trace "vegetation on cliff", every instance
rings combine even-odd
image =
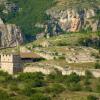
[[[10,2],[16,3],[18,5],[19,9],[19,11],[15,13],[16,12],[9,13],[8,17],[7,18],[7,22],[14,23],[18,25],[22,28],[23,33],[28,34],[28,35],[31,34],[37,33],[37,31],[40,31],[44,29],[39,29],[35,28],[35,24],[39,22],[39,23],[44,22],[47,18],[46,14],[45,16],[45,11],[54,4],[53,3],[54,0],[38,0],[40,1],[36,0],[7,0]]]
[[[34,35],[35,33],[39,33],[43,32],[44,28],[39,28],[35,27],[35,24],[38,23],[44,23],[49,17],[45,14],[46,10],[52,7],[53,5],[53,7],[58,9],[63,8],[61,9],[72,8],[82,9],[86,8],[87,9],[91,8],[95,9],[95,10],[99,8],[100,2],[100,0],[38,0],[40,1],[36,0],[30,0],[32,1],[26,0],[28,1],[24,0],[8,0],[8,2],[12,2],[16,4],[17,4],[18,8],[19,6],[19,11],[17,12],[13,12],[9,13],[9,16],[8,14],[6,18],[4,14],[3,16],[3,20],[5,18],[6,23],[7,22],[16,24],[20,26],[23,32],[24,33],[29,36],[30,35]],[[98,15],[94,18],[98,19],[96,18],[100,19],[100,11],[98,11]],[[2,15],[1,13],[0,17]]]

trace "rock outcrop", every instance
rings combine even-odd
[[[0,47],[12,47],[17,46],[23,43],[23,37],[21,31],[19,27],[13,24],[4,24],[2,20],[0,18]]]
[[[58,29],[61,29],[66,32],[71,32],[86,31],[90,31],[94,32],[98,30],[100,27],[100,18],[97,17],[98,12],[100,12],[100,9],[99,8],[93,9],[94,8],[87,9],[83,8],[85,9],[79,9],[67,8],[63,10],[62,10],[58,8],[59,9],[55,8],[53,8],[46,11],[47,16],[48,14],[51,18],[52,21],[53,19],[53,24],[56,23],[58,24],[55,24]],[[50,24],[47,26],[50,27]]]

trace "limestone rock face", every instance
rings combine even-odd
[[[23,37],[21,31],[19,27],[13,24],[4,24],[2,20],[0,18],[0,47],[12,47],[17,46],[23,43]]]
[[[57,24],[58,24],[63,31],[68,32],[75,32],[83,30],[87,31],[85,30],[91,30],[93,32],[97,31],[100,27],[100,19],[94,17],[98,16],[97,15],[98,11],[100,11],[99,7],[98,9],[91,9],[93,8],[87,9],[83,9],[79,10],[73,9],[67,9],[61,10],[53,8],[46,11],[47,16],[48,14],[51,18],[52,21],[52,19],[58,22]]]

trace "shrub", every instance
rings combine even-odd
[[[84,85],[86,85],[86,86],[91,84],[90,80],[88,78],[84,78],[83,83],[84,81]]]
[[[30,99],[31,100],[51,100],[49,96],[44,95],[40,93],[37,93],[33,95]]]
[[[23,94],[27,96],[29,96],[33,95],[36,91],[30,86],[25,86],[27,87],[23,90]]]
[[[35,72],[37,73],[22,73],[16,78],[21,81],[34,80],[32,79],[36,80],[34,79],[39,79],[43,80],[44,79],[44,75],[40,72]]]
[[[45,85],[45,82],[43,80],[39,79],[35,79],[32,83],[33,87],[41,87]]]
[[[92,88],[89,86],[84,86],[83,90],[86,91],[92,91]]]
[[[60,56],[59,59],[61,59],[65,60],[66,59],[65,56]]]
[[[51,87],[47,87],[46,90],[48,93],[58,94],[59,93],[63,92],[65,90],[63,86],[59,84],[55,83],[57,84],[52,84],[52,86]]]
[[[98,100],[98,98],[92,95],[88,95],[90,96],[87,96],[87,100]]]
[[[0,100],[11,100],[8,94],[4,91],[0,90]]]
[[[14,91],[18,91],[19,89],[17,83],[14,83],[10,84],[9,88],[10,86],[10,90]]]
[[[80,76],[75,73],[70,74],[68,77],[67,75],[66,81],[72,83],[72,82],[77,83],[80,81]]]
[[[100,93],[100,84],[97,84],[96,87],[96,92]]]
[[[57,70],[55,72],[48,75],[47,74],[47,79],[48,81],[57,82],[62,82],[64,78],[61,72]]]
[[[91,72],[87,70],[85,73],[85,78],[89,79],[93,78],[93,76]]]
[[[5,81],[9,81],[12,80],[12,76],[10,75],[6,72],[0,71],[0,76],[1,76],[5,78]]]
[[[71,91],[80,91],[81,89],[81,85],[78,83],[71,83],[67,84],[67,89]]]
[[[95,64],[95,69],[100,69],[100,64],[98,63]]]

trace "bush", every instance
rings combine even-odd
[[[39,79],[43,80],[44,79],[44,75],[40,72],[35,72],[37,73],[21,73],[17,78],[18,80],[23,81],[32,80]]]
[[[30,99],[31,100],[51,100],[49,96],[44,95],[40,93],[37,93],[33,95]]]
[[[86,91],[87,91],[91,92],[92,90],[93,89],[89,86],[84,86],[83,90]]]
[[[90,80],[87,78],[86,78],[83,80],[84,84],[85,86],[86,84],[86,86],[91,84]]]
[[[43,80],[39,79],[35,79],[32,83],[33,87],[41,87],[45,85],[45,82]]]
[[[85,73],[85,78],[89,79],[93,78],[93,76],[91,72],[87,70]]]
[[[27,87],[23,90],[23,94],[27,96],[29,96],[33,95],[36,91],[30,86],[25,86]]]
[[[67,84],[67,89],[71,91],[80,91],[81,89],[81,85],[78,83],[71,83]]]
[[[63,86],[59,84],[53,84],[49,89],[48,87],[48,92],[50,92],[56,94],[63,92],[65,90]]]
[[[100,93],[100,85],[99,82],[96,86],[96,92]]]
[[[57,82],[61,82],[65,79],[64,78],[61,72],[57,70],[55,72],[48,75],[47,74],[47,79],[48,81]]]
[[[95,69],[100,69],[100,64],[98,63],[95,64]]]
[[[9,87],[11,91],[18,91],[19,89],[17,83],[11,83]]]
[[[4,91],[0,90],[0,100],[11,100],[8,94]]]
[[[60,56],[59,59],[61,59],[65,60],[66,59],[65,56]]]
[[[74,83],[72,82],[77,83],[80,81],[80,76],[75,73],[70,74],[68,77],[67,75],[66,81],[70,83]]]
[[[9,81],[12,80],[12,76],[10,75],[6,72],[0,71],[0,76],[6,79],[5,80],[5,81]]]
[[[98,100],[98,98],[92,95],[89,95],[87,98],[87,100]]]

